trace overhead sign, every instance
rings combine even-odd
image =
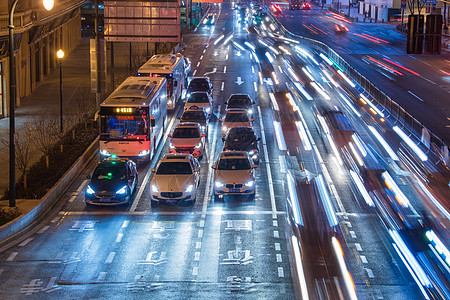
[[[407,1],[405,0],[401,0],[401,8],[404,9],[406,8]]]
[[[427,4],[437,4],[438,2],[438,0],[422,0],[422,3]]]
[[[116,1],[104,1],[104,24],[105,28],[104,33],[105,40],[111,42],[180,42],[181,31],[180,24],[180,6],[178,0],[160,1],[146,0],[148,1],[137,1],[120,0]]]

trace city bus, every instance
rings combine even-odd
[[[138,69],[137,76],[142,77],[152,77],[161,76],[166,78],[167,82],[167,92],[168,96],[167,103],[168,109],[173,110],[176,105],[178,100],[181,99],[182,93],[186,82],[184,66],[184,57],[180,54],[168,54],[166,55],[154,55],[143,65]]]
[[[101,160],[111,156],[115,157],[132,159],[136,161],[150,161],[154,154],[157,147],[163,136],[166,127],[167,107],[167,82],[165,77],[153,77],[149,78],[141,77],[128,77],[109,97],[102,102],[100,106],[99,117],[100,134],[99,143]]]

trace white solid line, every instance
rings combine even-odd
[[[278,276],[280,277],[284,277],[284,272],[283,267],[278,267]]]
[[[196,242],[196,249],[200,249],[202,246],[202,242]]]
[[[275,243],[275,249],[276,251],[280,251],[281,250],[280,243]]]
[[[362,247],[361,247],[360,243],[355,243],[355,247],[357,251],[362,251]]]
[[[276,254],[276,262],[282,262],[282,258],[281,254]]]
[[[200,229],[198,233],[198,237],[200,240],[203,236],[203,229]]]
[[[115,241],[116,243],[120,243],[121,242],[124,235],[125,234],[119,233],[117,236],[116,240]]]
[[[108,272],[100,272],[100,273],[97,279],[97,282],[104,281],[106,277],[107,273]]]
[[[193,266],[192,276],[197,276],[198,274],[198,268],[196,265],[194,268]]]
[[[18,254],[18,252],[12,252],[6,260],[8,262],[9,262],[13,261]]]
[[[423,100],[412,92],[410,91],[407,92],[410,94],[419,100],[419,101],[424,102],[424,100]]]
[[[22,247],[26,245],[34,239],[35,238],[31,237],[25,240],[21,243],[17,246],[19,246]]]
[[[194,259],[194,261],[199,261],[200,257],[200,252],[195,252]]]
[[[279,232],[277,231],[273,231],[273,234],[274,238],[279,238]]]
[[[367,273],[369,278],[374,278],[374,275],[371,269],[367,268],[365,268],[365,269]]]
[[[43,227],[36,233],[40,234],[44,233],[44,232],[50,228],[51,227],[47,225]]]
[[[105,264],[109,264],[112,263],[113,259],[114,259],[116,252],[110,252],[106,260],[105,259]]]
[[[121,228],[127,228],[130,222],[129,220],[125,220],[122,225]]]
[[[221,91],[225,90],[224,89],[224,82],[222,82],[221,87]]]
[[[361,255],[360,258],[363,263],[366,264],[368,263],[366,256]]]
[[[227,67],[228,66],[224,66],[224,70],[223,73],[226,73]]]

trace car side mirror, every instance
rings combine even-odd
[[[206,133],[204,133],[203,132],[202,137],[206,137]]]
[[[194,169],[194,171],[199,172],[200,170],[200,168],[198,167]]]
[[[255,164],[251,167],[253,168],[257,168],[257,165]]]
[[[254,118],[250,119],[251,122],[255,121],[254,120]]]
[[[173,136],[170,134],[166,135],[170,138]]]
[[[255,140],[260,141],[262,139],[259,137]]]
[[[87,174],[86,177],[87,179],[91,179],[91,175],[89,174]]]
[[[213,169],[216,169],[216,165],[211,165],[212,170]]]
[[[155,168],[151,168],[151,172],[154,173],[155,172]]]

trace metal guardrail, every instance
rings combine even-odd
[[[357,71],[338,54],[326,44],[322,42],[294,34],[287,30],[273,15],[269,10],[269,13],[272,19],[279,27],[284,35],[290,38],[297,39],[305,41],[321,51],[336,62],[342,70],[352,78],[365,90],[374,98],[378,105],[382,106],[393,118],[411,133],[414,135],[417,140],[422,141],[423,133],[426,132],[429,137],[430,146],[423,142],[422,144],[433,152],[443,161],[447,164],[449,163],[449,155],[448,146],[437,136],[428,130],[421,122],[416,119],[404,109]]]

